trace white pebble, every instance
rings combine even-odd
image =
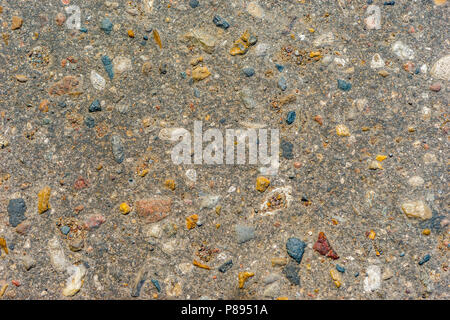
[[[363,283],[365,292],[371,292],[376,290],[380,288],[381,284],[381,271],[380,267],[375,265],[372,265],[367,268],[367,277],[365,278]]]

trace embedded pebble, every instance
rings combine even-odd
[[[9,223],[14,227],[18,226],[22,221],[26,220],[25,211],[26,213],[27,207],[25,202],[23,198],[18,198],[16,199],[11,199],[8,204],[7,210],[9,215]]]
[[[363,282],[363,287],[365,292],[372,292],[378,290],[381,286],[381,268],[376,265],[372,265],[368,267],[366,271],[367,275]]]
[[[431,74],[434,78],[443,80],[450,81],[450,55],[446,55],[435,62],[432,67],[430,72]]]
[[[95,89],[100,91],[104,89],[106,85],[106,80],[99,74],[94,70],[92,70],[91,73],[90,79],[92,84]]]
[[[299,263],[303,260],[302,259],[305,249],[307,245],[306,243],[297,238],[289,238],[286,244],[286,249],[288,254],[298,263]]]
[[[124,158],[124,146],[121,137],[118,135],[113,135],[111,138],[112,151],[115,161],[120,164],[121,163],[123,162]]]
[[[431,209],[421,200],[417,200],[415,201],[407,201],[403,203],[402,202],[401,208],[404,214],[409,217],[412,218],[417,218],[423,220],[431,219],[432,215]]]
[[[242,244],[255,238],[255,231],[254,227],[240,224],[235,226],[235,230],[237,241],[237,243]]]

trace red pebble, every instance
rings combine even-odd
[[[19,281],[15,280],[13,280],[11,281],[14,286],[19,287],[21,285]]]
[[[107,220],[100,214],[94,214],[90,216],[85,220],[85,228],[87,229],[91,229],[99,227],[102,224]]]
[[[320,253],[322,255],[324,255],[333,259],[338,259],[339,257],[336,253],[331,247],[324,233],[320,231],[317,242],[314,244],[313,249]]]
[[[441,90],[441,84],[437,83],[435,83],[431,85],[430,88],[431,91],[438,92]]]
[[[74,186],[74,188],[78,190],[84,189],[88,187],[88,181],[81,177],[80,177],[75,181]]]

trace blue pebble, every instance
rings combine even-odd
[[[395,1],[387,1],[383,3],[385,4],[383,5],[395,5]]]
[[[146,40],[145,42],[144,40],[139,43],[143,46],[147,45],[146,44]]]
[[[294,111],[290,111],[287,115],[286,121],[289,125],[293,123],[295,121],[296,117],[296,112]]]
[[[252,35],[251,35],[248,41],[250,45],[254,45],[256,44],[258,39],[257,38],[256,36]]]
[[[280,147],[281,145],[282,152],[282,156],[286,159],[293,159],[293,147],[294,147],[292,143],[288,141],[282,141]]]
[[[153,283],[156,288],[158,292],[161,292],[161,288],[159,283],[158,280],[152,279],[151,282]]]
[[[417,74],[421,73],[420,72],[420,68],[418,67],[416,68],[414,73]]]
[[[342,272],[340,273],[344,273],[345,272],[345,268],[341,266],[338,264],[336,264],[336,267],[337,271]]]
[[[186,72],[181,72],[180,74],[183,79],[186,79],[187,75]]]
[[[360,276],[359,275],[359,272],[357,272],[353,275],[356,277]]]
[[[400,257],[404,257],[405,255],[405,253],[403,251],[400,255]]]
[[[85,119],[85,124],[88,128],[92,128],[95,127],[95,119],[89,116]]]
[[[421,265],[429,261],[431,257],[431,256],[432,255],[428,254],[426,255],[420,260],[418,264]]]
[[[283,91],[285,91],[287,88],[287,82],[285,78],[284,77],[280,77],[280,79],[278,81],[278,87]]]
[[[226,20],[221,17],[217,15],[216,14],[213,18],[213,23],[218,27],[220,27],[225,30],[230,27],[230,25]]]
[[[298,263],[300,263],[302,259],[304,252],[305,249],[307,245],[306,243],[297,238],[289,238],[286,244],[287,253]]]
[[[13,251],[15,248],[15,244],[11,243],[8,245],[9,250]]]
[[[251,77],[255,74],[255,70],[253,68],[247,67],[242,69],[244,73],[247,77]]]
[[[22,221],[26,220],[26,218],[25,213],[27,209],[25,201],[21,198],[16,198],[18,199],[11,199],[9,202],[7,209],[9,216],[9,221],[12,226],[15,227],[21,223]]]
[[[87,33],[88,31],[89,30],[85,27],[82,27],[78,30],[83,33]]]
[[[60,228],[60,231],[65,235],[67,235],[70,231],[70,227],[66,226],[64,226]]]
[[[144,35],[143,38],[146,42],[148,39],[149,39],[147,35]]]
[[[100,101],[97,99],[92,102],[92,103],[89,107],[89,112],[95,112],[100,111],[102,110],[100,105]]]
[[[61,108],[66,108],[67,106],[67,104],[66,103],[62,101],[63,102],[58,102],[58,106]]]
[[[109,35],[111,32],[113,28],[113,25],[109,18],[106,18],[102,20],[101,24],[101,28],[105,33]]]
[[[343,91],[348,91],[352,88],[352,84],[351,83],[344,80],[338,79],[338,88],[342,90]]]
[[[199,1],[197,0],[190,0],[189,3],[189,4],[191,8],[195,8],[199,6]]]
[[[369,5],[373,3],[373,0],[367,0],[367,4],[369,4]]]
[[[194,96],[198,98],[200,98],[200,91],[196,88],[194,88]]]
[[[102,56],[101,60],[108,75],[111,80],[114,78],[114,74],[113,67],[111,59],[110,60],[109,56],[108,56],[104,55],[106,56]]]
[[[282,72],[284,70],[284,66],[279,64],[275,64],[276,67],[279,72]]]

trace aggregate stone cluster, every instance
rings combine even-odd
[[[449,266],[448,159],[450,48],[448,36],[449,4],[446,0],[243,1],[184,0],[86,1],[76,0],[0,1],[0,299],[448,299]],[[173,135],[193,131],[194,121],[202,121],[203,131],[213,127],[224,133],[228,129],[279,129],[279,160],[272,169],[265,164],[236,164],[174,163],[171,152],[178,141]]]

